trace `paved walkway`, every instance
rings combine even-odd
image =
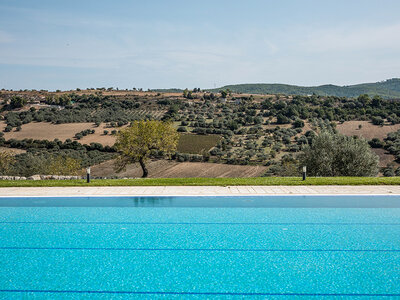
[[[0,196],[6,197],[13,196],[142,196],[146,195],[161,196],[196,195],[202,196],[225,195],[237,196],[242,195],[305,195],[342,194],[376,195],[380,194],[387,195],[400,194],[400,186],[385,186],[380,186],[229,186],[225,187],[217,186],[152,186],[142,187],[138,186],[132,187],[22,187],[0,188]]]

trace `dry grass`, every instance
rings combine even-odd
[[[387,152],[386,150],[377,148],[379,149],[373,149],[371,150],[379,156],[379,166],[381,167],[385,167],[389,164],[393,164],[395,166],[399,166],[400,164],[399,165],[396,161],[395,163],[395,156]]]
[[[104,123],[97,127],[92,123],[76,123],[58,124],[54,124],[43,122],[38,123],[33,121],[32,123],[24,124],[21,131],[15,131],[15,129],[11,132],[4,133],[5,140],[12,139],[16,139],[21,140],[26,138],[42,140],[52,140],[57,139],[64,141],[67,139],[74,139],[75,134],[86,129],[91,129],[95,130],[95,133],[83,137],[83,138],[78,141],[83,144],[89,144],[93,142],[100,143],[104,145],[112,146],[115,143],[116,137],[111,134],[111,130],[117,130],[121,128],[107,128]],[[4,122],[0,122],[0,130],[4,130],[5,126]],[[103,134],[104,130],[108,130],[109,134],[105,135]]]
[[[293,125],[291,124],[281,124],[271,123],[273,124],[263,125],[261,126],[265,129],[275,129],[276,127],[285,128],[293,128]],[[305,125],[302,129],[302,134],[303,134],[308,131],[313,129],[312,125],[307,121],[304,121]],[[273,118],[272,122],[276,122],[276,118]],[[264,123],[267,119],[268,121],[268,118],[264,118]],[[253,126],[248,126],[251,127]]]
[[[112,135],[111,136],[111,131],[116,130],[121,130],[119,129],[124,128],[128,125],[116,128],[108,128],[105,123],[103,123],[98,127],[96,127],[90,128],[95,130],[95,134],[90,134],[86,136],[79,140],[80,143],[85,144],[95,143],[99,143],[105,146],[113,146],[116,140],[116,136]],[[103,134],[104,130],[107,130],[109,133],[106,135]]]
[[[21,131],[15,131],[15,129],[11,132],[3,133],[6,140],[10,139],[14,139],[21,140],[26,138],[42,140],[51,140],[58,139],[64,142],[67,138],[72,139],[76,133],[86,129],[93,128],[93,123],[80,123],[58,124],[54,124],[43,122],[32,122],[21,126]]]
[[[369,140],[373,138],[378,138],[381,140],[383,140],[389,132],[394,132],[400,129],[400,124],[379,126],[375,125],[368,121],[348,121],[337,125],[337,130],[341,133],[348,136],[352,136],[356,135],[365,138]],[[359,125],[363,125],[361,129],[359,129]]]
[[[173,178],[182,177],[180,178],[201,177],[228,177],[232,178],[237,177],[254,177],[261,176],[266,171],[267,167],[261,166],[245,166],[196,162],[186,162],[180,163],[175,161],[159,160],[147,162],[150,178]],[[128,177],[141,177],[142,171],[139,165],[129,165],[126,171],[118,174],[113,170],[113,161],[108,161],[92,167],[91,171],[94,176],[111,177],[109,176]]]
[[[386,137],[388,133],[396,131],[400,128],[400,124],[379,126],[375,125],[368,121],[347,121],[342,124],[338,124],[337,128],[340,133],[349,136],[357,136],[362,137],[368,140],[375,138],[382,140]],[[379,166],[384,167],[390,164],[397,166],[400,165],[395,162],[395,156],[386,152],[384,149],[372,149],[379,157]],[[362,125],[361,129],[359,129],[359,125]]]
[[[14,148],[2,147],[0,147],[0,152],[7,152],[13,155],[24,153],[26,152],[26,150]]]

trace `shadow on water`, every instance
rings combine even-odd
[[[166,196],[142,196],[140,197],[10,197],[0,198],[0,207],[137,207],[193,207],[226,208],[230,207],[253,208],[400,208],[400,196],[205,196],[178,196],[174,197]]]
[[[0,198],[0,207],[168,207],[173,206],[173,197],[26,197],[22,198],[18,197],[19,198]]]

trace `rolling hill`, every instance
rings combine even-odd
[[[361,94],[368,94],[372,96],[377,95],[387,99],[400,99],[400,78],[394,78],[383,81],[374,83],[366,83],[354,85],[343,86],[331,85],[329,84],[325,85],[308,87],[283,84],[247,84],[227,85],[212,91],[218,91],[222,89],[229,89],[233,92],[238,93],[263,94],[275,94],[298,95],[304,95],[315,94],[323,96],[353,97],[357,97]]]

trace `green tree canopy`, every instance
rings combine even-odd
[[[79,175],[82,173],[82,169],[81,162],[78,160],[71,157],[58,155],[53,157],[52,157],[47,161],[47,165],[44,171],[46,174],[57,175]]]
[[[373,152],[367,142],[363,139],[356,138],[328,132],[323,132],[312,139],[311,145],[304,146],[300,159],[301,163],[307,167],[307,172],[312,176],[377,176],[379,169],[378,165],[379,161],[378,156]]]
[[[0,154],[0,175],[6,175],[10,169],[15,160],[14,159],[13,155],[10,153],[5,151],[1,151]]]
[[[220,90],[221,96],[222,98],[226,98],[228,94],[229,93],[225,90]]]
[[[176,130],[172,125],[172,123],[151,120],[153,121],[134,121],[130,127],[121,130],[117,135],[117,140],[114,146],[117,151],[121,154],[116,161],[115,167],[117,171],[121,171],[125,169],[128,164],[139,162],[143,171],[143,177],[148,177],[148,171],[144,162],[155,152],[161,152],[165,154],[173,153],[176,149],[179,138],[179,136]]]
[[[17,96],[13,96],[10,101],[10,104],[11,108],[20,108],[24,106],[25,104],[26,106],[27,100],[21,97]]]

